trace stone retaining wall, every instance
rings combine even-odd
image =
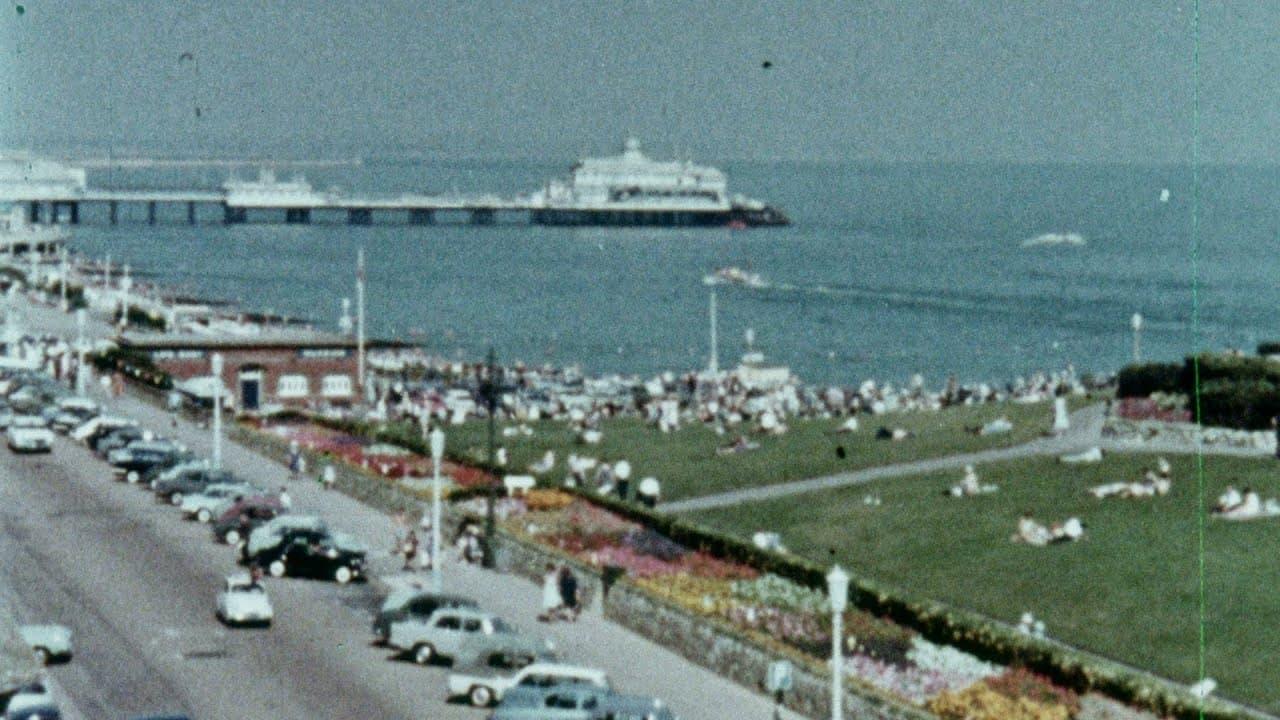
[[[1137,421],[1112,417],[1106,421],[1102,431],[1105,438],[1135,445],[1174,444],[1191,448],[1199,442],[1208,447],[1255,450],[1261,453],[1274,453],[1276,449],[1275,433],[1268,431],[1252,431],[1213,427],[1202,427],[1193,423],[1175,423],[1145,420]]]

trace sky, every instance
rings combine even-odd
[[[614,150],[628,134],[640,137],[655,155],[687,154],[708,160],[1085,162],[1165,163],[1190,161],[1197,125],[1200,157],[1207,162],[1270,164],[1280,161],[1280,102],[1280,4],[1160,2],[645,2],[338,2],[334,0],[210,1],[0,0],[0,147],[66,154],[194,156],[522,158],[556,161]]]

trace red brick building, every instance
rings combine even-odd
[[[169,374],[177,386],[188,379],[211,376],[211,356],[219,352],[223,358],[222,382],[233,397],[236,410],[254,412],[274,406],[293,408],[313,408],[349,405],[358,399],[356,339],[339,335],[311,332],[291,331],[255,336],[220,336],[141,334],[126,335],[118,340],[121,349],[146,354],[157,368]],[[366,341],[366,350],[406,347],[403,343],[388,341]]]

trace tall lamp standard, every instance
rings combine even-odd
[[[76,394],[81,396],[85,395],[86,373],[85,363],[87,311],[83,307],[76,310],[77,332],[76,348],[77,358],[75,381]]]
[[[222,381],[223,367],[223,356],[219,353],[214,353],[211,358],[211,371],[214,382],[212,458],[213,469],[221,469],[221,422],[221,403],[223,385]]]
[[[1141,314],[1135,312],[1131,318],[1131,328],[1133,332],[1133,360],[1135,363],[1140,362],[1140,334],[1143,328],[1143,318]]]
[[[494,568],[495,561],[492,545],[492,540],[495,530],[495,507],[498,482],[498,468],[496,460],[495,433],[496,433],[495,418],[498,390],[494,350],[490,348],[487,359],[486,380],[481,386],[488,412],[488,469],[493,475],[488,490],[482,560],[482,566],[486,568]]]
[[[831,715],[832,720],[843,720],[843,692],[842,688],[843,670],[843,629],[842,616],[848,605],[848,590],[849,576],[837,563],[826,576],[832,613],[832,682]]]
[[[438,594],[442,592],[442,573],[440,565],[440,551],[442,543],[441,518],[441,496],[442,492],[440,467],[445,445],[445,435],[437,426],[429,433],[430,443],[430,450],[433,461],[432,514],[431,557],[432,574],[431,579],[433,592]]]

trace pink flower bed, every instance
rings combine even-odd
[[[1118,417],[1130,420],[1152,420],[1164,422],[1191,422],[1191,412],[1187,409],[1181,409],[1161,408],[1158,403],[1150,398],[1122,398],[1115,404],[1115,412]]]

